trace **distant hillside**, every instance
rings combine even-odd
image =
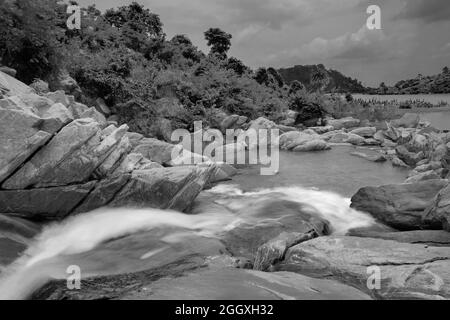
[[[278,70],[285,82],[290,83],[295,80],[300,82],[309,90],[315,90],[320,89],[324,92],[341,92],[362,93],[366,92],[366,88],[357,79],[353,79],[344,75],[338,71],[330,69],[326,69],[323,64],[317,65],[299,65],[289,68],[283,68]]]
[[[381,94],[411,94],[446,93],[450,93],[450,72],[448,67],[444,67],[441,73],[436,75],[428,76],[424,76],[420,74],[415,78],[407,80],[402,80],[396,83],[393,87],[389,87],[382,83],[379,88],[369,90],[374,93]]]

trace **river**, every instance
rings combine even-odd
[[[182,256],[187,256],[200,250],[215,257],[224,248],[218,239],[222,233],[243,222],[256,223],[260,217],[255,212],[261,202],[284,200],[301,204],[330,222],[333,233],[344,234],[352,228],[369,226],[375,222],[370,216],[350,208],[350,198],[360,187],[400,183],[407,177],[407,170],[393,167],[390,163],[375,163],[350,155],[352,151],[363,149],[369,153],[371,149],[346,146],[334,146],[332,150],[314,153],[280,152],[280,169],[277,175],[262,177],[258,166],[246,166],[239,168],[239,174],[229,181],[202,192],[197,199],[190,215],[174,212],[151,209],[101,209],[67,219],[63,222],[47,226],[29,247],[26,252],[0,275],[0,298],[23,298],[50,279],[66,279],[67,266],[73,265],[81,267],[83,277],[131,273],[162,266]],[[437,127],[449,128],[450,122],[443,117],[434,113],[422,115],[423,119],[431,121]],[[266,215],[279,215],[284,213],[277,211]],[[227,291],[226,296],[232,297],[235,293]]]
[[[232,180],[205,191],[197,199],[191,215],[152,209],[102,209],[67,219],[63,222],[47,226],[23,256],[5,270],[0,281],[0,298],[23,298],[50,278],[65,278],[67,266],[74,265],[81,267],[84,277],[135,272],[166,264],[179,256],[191,254],[194,249],[211,250],[211,256],[217,254],[217,236],[242,221],[250,222],[256,217],[251,212],[259,202],[284,200],[297,202],[310,208],[329,221],[335,233],[344,234],[349,228],[369,226],[374,220],[367,215],[349,208],[351,195],[363,186],[402,182],[408,173],[387,163],[374,163],[349,155],[354,147],[338,146],[329,151],[318,153],[280,153],[280,172],[273,176],[260,176],[256,166],[239,169],[240,174]]]

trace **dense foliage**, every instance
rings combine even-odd
[[[65,29],[66,5],[57,4],[57,0],[9,0],[1,3],[0,28],[7,31],[0,35],[2,64],[18,69],[18,78],[28,83],[37,78],[49,81],[51,87],[55,74],[67,72],[77,81],[83,91],[82,102],[90,105],[98,98],[103,98],[119,117],[121,122],[127,122],[134,130],[160,137],[164,137],[164,131],[180,127],[191,129],[193,121],[202,119],[208,125],[217,126],[225,114],[238,114],[253,118],[263,116],[275,121],[282,119],[290,107],[298,111],[309,106],[309,97],[301,83],[286,84],[278,71],[272,68],[261,68],[254,72],[236,57],[228,57],[232,36],[219,28],[210,28],[203,33],[211,51],[207,54],[200,52],[185,35],[177,35],[167,40],[159,16],[135,2],[129,5],[101,12],[93,6],[83,9],[80,31]],[[316,104],[311,108],[316,112],[320,105]]]

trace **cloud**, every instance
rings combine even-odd
[[[399,14],[394,18],[399,19],[415,19],[420,20],[426,23],[430,23],[444,20],[448,20],[450,16],[450,0],[408,0],[403,8]]]
[[[369,30],[365,25],[357,31],[353,33],[349,33],[330,39],[318,37],[297,49],[289,50],[274,54],[269,59],[273,61],[283,61],[286,63],[291,63],[295,61],[309,61],[309,63],[317,63],[318,61],[337,60],[349,60],[376,61],[397,58],[403,55],[401,47],[395,45],[396,41],[395,36],[388,36],[381,30]]]

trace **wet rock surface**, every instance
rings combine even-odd
[[[442,247],[431,247],[424,245],[399,243],[395,241],[377,239],[353,237],[341,237],[322,237],[302,243],[289,249],[283,262],[278,265],[279,270],[297,272],[311,276],[338,279],[342,282],[352,285],[375,297],[388,299],[416,298],[421,299],[438,299],[449,298],[450,294],[449,278],[450,274],[450,249]],[[367,286],[369,275],[367,267],[379,267],[381,279],[381,289],[371,290]]]

